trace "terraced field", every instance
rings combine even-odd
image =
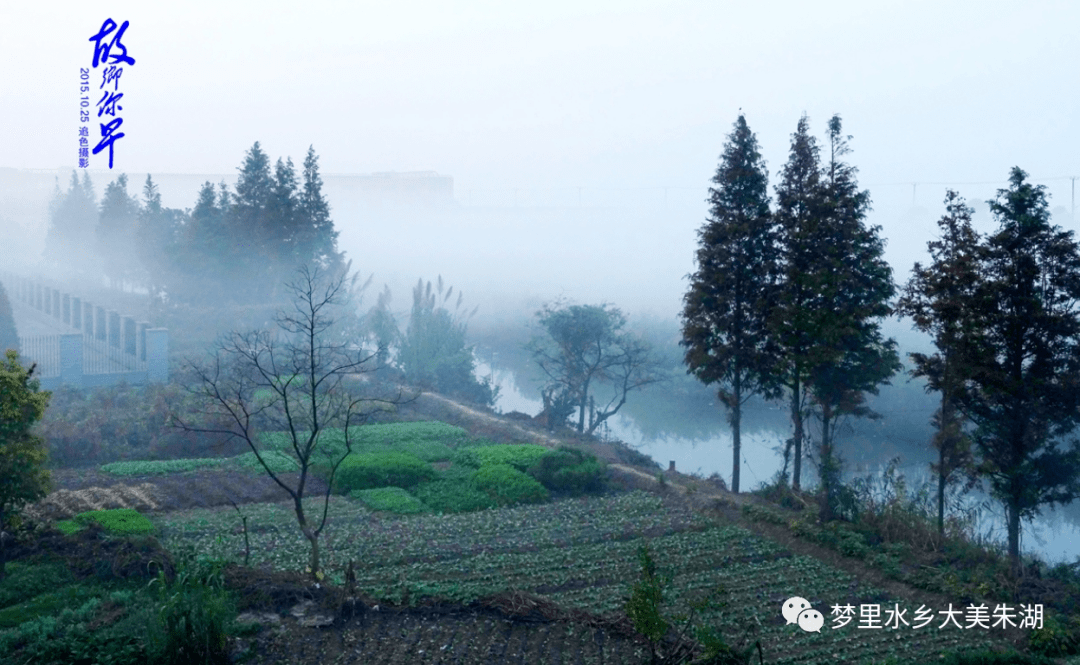
[[[673,576],[672,610],[687,611],[689,602],[720,586],[725,607],[702,615],[704,620],[720,627],[730,642],[738,642],[749,626],[762,642],[766,663],[882,663],[892,655],[902,661],[929,662],[943,651],[987,645],[991,636],[986,629],[939,628],[941,618],[922,629],[858,629],[857,620],[841,628],[832,628],[831,606],[905,603],[813,558],[797,555],[740,527],[712,522],[676,498],[634,492],[453,515],[390,516],[371,512],[355,501],[334,496],[321,554],[331,580],[340,584],[348,560],[357,561],[357,585],[367,594],[394,604],[413,604],[434,596],[464,603],[512,589],[537,595],[562,606],[601,615],[619,610],[640,570],[635,550],[647,541],[660,568]],[[244,548],[239,516],[231,507],[174,512],[154,517],[166,546],[175,551],[193,547],[206,556],[241,560]],[[308,551],[288,504],[246,505],[251,543],[251,565],[281,570],[303,570]],[[435,627],[429,647],[416,646],[409,661],[395,657],[384,662],[487,662],[460,658],[463,650],[483,639],[461,628],[450,631]],[[806,632],[785,622],[779,611],[788,596],[802,596],[827,617],[821,633]],[[504,626],[503,648],[515,649],[515,656],[497,662],[533,662],[563,662],[539,651],[549,642]],[[641,649],[581,625],[589,645],[608,636],[608,649],[595,651],[596,662],[634,662]],[[371,639],[349,653],[374,658]],[[581,645],[569,649],[566,662],[578,662]],[[347,630],[341,641],[361,638]],[[917,608],[908,607],[908,620]],[[410,645],[421,638],[408,636]],[[373,629],[368,622],[359,631]]]

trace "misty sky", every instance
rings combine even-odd
[[[122,75],[124,137],[116,145],[116,172],[232,174],[253,142],[259,140],[272,158],[290,156],[299,164],[309,144],[315,144],[324,173],[430,170],[452,176],[459,201],[470,191],[558,188],[631,188],[628,194],[655,203],[666,186],[673,205],[666,211],[626,215],[626,224],[599,221],[590,243],[622,233],[619,249],[646,263],[651,249],[666,257],[662,297],[673,315],[705,211],[702,201],[727,135],[741,108],[757,134],[773,177],[786,159],[790,135],[803,111],[809,114],[815,135],[822,139],[828,116],[841,113],[854,150],[850,158],[875,203],[870,222],[882,225],[899,280],[924,250],[948,182],[970,199],[990,198],[1015,164],[1051,189],[1051,206],[1071,208],[1069,175],[1080,175],[1077,63],[1080,2],[656,2],[620,0],[609,2],[183,2],[166,9],[157,3],[5,3],[0,10],[0,54],[5,64],[0,110],[0,167],[51,168],[75,165],[79,68],[88,66],[92,51],[88,40],[106,17],[131,23],[123,42],[137,62]],[[351,255],[363,236],[340,204],[334,216]],[[579,220],[554,230],[570,240],[583,228]],[[92,159],[92,169],[107,167],[104,153]],[[600,258],[611,262],[626,254],[610,252]],[[576,249],[563,262],[589,255]]]

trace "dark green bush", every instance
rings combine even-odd
[[[547,489],[532,477],[507,464],[493,464],[483,466],[474,473],[473,482],[478,489],[488,494],[500,505],[513,505],[525,503],[536,503],[545,501],[549,498]]]
[[[544,446],[533,444],[495,444],[467,447],[456,450],[451,458],[454,463],[478,468],[484,466],[498,464],[506,464],[524,471],[538,462],[550,449]]]
[[[174,580],[169,584],[163,572],[157,577],[159,606],[150,618],[147,648],[148,661],[156,665],[181,665],[196,663],[212,665],[229,663],[227,640],[236,612],[235,602],[224,589],[220,563],[199,561],[189,559],[179,569]]]
[[[593,455],[568,447],[562,447],[556,450],[547,452],[533,465],[528,469],[528,473],[551,491],[576,495],[601,492],[605,489],[605,468]]]
[[[6,577],[0,583],[0,608],[4,608],[20,603],[41,593],[58,588],[75,581],[69,569],[61,563],[49,563],[33,564],[21,561],[13,561],[6,564]]]
[[[436,479],[437,475],[435,471],[430,465],[416,457],[405,453],[390,451],[349,455],[339,467],[334,480],[335,487],[345,493],[355,490],[369,489],[381,487],[395,487],[410,488],[424,481]]]
[[[101,525],[105,530],[118,535],[143,535],[152,534],[155,530],[154,525],[144,516],[134,509],[127,508],[121,509],[90,511],[77,515],[72,519],[75,523],[84,526],[92,521]]]
[[[414,496],[402,488],[394,487],[381,488],[362,490],[354,490],[349,495],[359,500],[372,510],[383,511],[401,514],[412,514],[429,512],[429,508]]]
[[[1032,631],[1028,639],[1031,652],[1045,656],[1068,656],[1080,653],[1080,618],[1072,617],[1064,621],[1060,620],[1056,614],[1047,614],[1044,620],[1043,627]]]
[[[415,490],[415,496],[433,511],[439,513],[455,513],[470,512],[497,507],[497,503],[493,497],[477,488],[467,479],[452,478],[454,479],[442,479],[419,485]]]

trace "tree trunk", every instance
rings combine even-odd
[[[585,413],[588,394],[588,382],[586,381],[582,387],[582,391],[581,400],[579,404],[579,421],[577,429],[580,435],[584,432]]]
[[[827,405],[822,405],[822,426],[820,456],[821,462],[821,481],[823,493],[822,516],[822,522],[828,522],[835,519],[834,506],[835,487],[838,475],[833,458],[830,433],[831,419],[831,408]]]
[[[302,499],[302,493],[298,493],[294,495],[294,506],[299,525],[303,534],[309,541],[311,545],[310,568],[310,575],[312,579],[317,581],[319,572],[320,564],[318,541],[318,534],[309,528],[306,519],[301,501]]]
[[[945,447],[943,445],[939,447],[939,466],[937,499],[938,507],[938,532],[942,545],[944,545],[944,515],[945,501],[946,479],[946,471],[945,467],[946,459]]]
[[[740,490],[741,429],[741,378],[737,367],[734,379],[734,397],[730,413],[730,420],[733,437],[733,465],[731,491],[737,495]]]
[[[791,412],[794,428],[794,454],[793,467],[792,488],[797,491],[801,489],[800,483],[803,431],[802,416],[800,406],[800,383],[797,377],[793,385],[792,394]]]
[[[1008,525],[1008,551],[1010,562],[1010,566],[1014,577],[1019,577],[1020,571],[1020,554],[1019,550],[1020,530],[1020,515],[1018,506],[1016,506],[1016,499],[1011,499],[1011,505],[1006,506]]]

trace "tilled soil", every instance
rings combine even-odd
[[[133,508],[146,512],[165,512],[195,508],[206,508],[224,505],[286,501],[291,497],[269,475],[235,471],[209,470],[161,476],[116,476],[93,469],[57,469],[51,471],[54,490],[30,510],[32,514],[53,519],[61,519],[90,510],[121,508]],[[318,496],[326,491],[326,483],[319,478],[308,476],[305,487],[304,496]],[[299,480],[299,473],[286,473],[278,476],[288,486],[295,488]]]

